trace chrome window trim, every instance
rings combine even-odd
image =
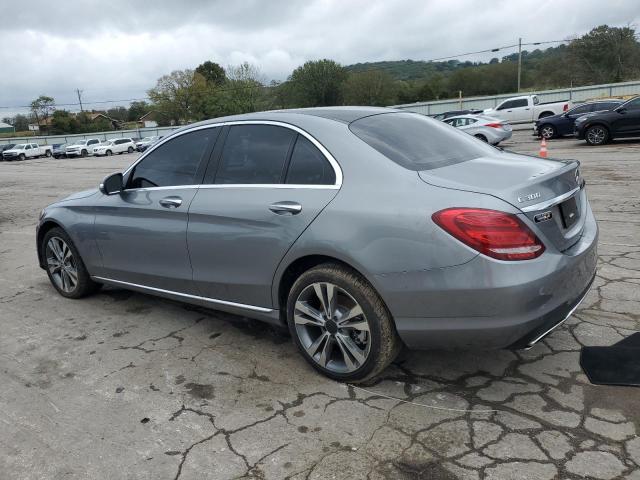
[[[315,147],[319,149],[325,158],[330,164],[334,170],[336,180],[334,184],[326,185],[288,184],[201,184],[180,186],[153,187],[133,189],[127,189],[123,191],[142,191],[166,189],[193,188],[293,188],[322,189],[340,189],[343,181],[343,175],[342,170],[339,164],[333,156],[322,144],[306,131],[294,125],[280,121],[262,120],[238,120],[202,125],[184,130],[169,136],[157,143],[147,150],[131,165],[123,172],[123,176],[127,174],[140,162],[155,150],[165,143],[179,136],[196,131],[211,128],[217,128],[226,126],[241,125],[270,125],[283,127],[294,131],[308,139]]]
[[[265,313],[273,312],[273,309],[227,301],[194,295],[167,290],[118,280],[97,276],[91,276],[93,280],[108,282],[131,287],[139,288],[160,293],[168,294],[191,299],[209,302],[215,304],[222,305],[249,310]]]
[[[549,200],[542,202],[529,206],[521,208],[521,212],[522,211],[526,213],[548,208],[557,204],[569,198],[579,191],[580,191],[582,187],[577,187],[559,196],[553,198]]]

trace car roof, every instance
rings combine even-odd
[[[243,114],[216,118],[189,125],[190,128],[196,125],[204,125],[229,121],[259,120],[268,121],[282,121],[285,116],[290,117],[299,115],[319,117],[329,120],[347,124],[362,118],[374,115],[389,113],[408,113],[404,110],[382,107],[369,107],[347,106],[345,107],[325,107],[303,108],[275,110]]]

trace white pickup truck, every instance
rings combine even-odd
[[[571,108],[571,101],[566,101],[541,103],[536,95],[528,95],[509,98],[503,101],[494,108],[484,110],[483,114],[511,123],[522,123],[533,122],[544,117],[561,114]]]
[[[36,158],[41,156],[52,157],[52,146],[40,146],[35,143],[25,143],[23,144],[17,144],[12,148],[3,152],[2,153],[2,158],[7,161],[18,160],[24,160],[28,158]]]

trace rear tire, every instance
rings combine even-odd
[[[556,135],[556,130],[554,126],[549,124],[544,124],[539,128],[540,136],[541,137],[547,140],[554,138]]]
[[[396,357],[402,348],[402,343],[396,331],[394,322],[382,299],[368,282],[356,272],[338,264],[326,263],[308,270],[297,279],[289,292],[287,304],[287,321],[294,342],[304,357],[317,371],[335,380],[347,382],[362,382],[379,375]]]
[[[484,135],[480,134],[476,134],[475,137],[486,143],[488,143],[488,140]]]
[[[586,142],[590,145],[597,146],[602,145],[608,142],[609,138],[609,132],[606,127],[602,125],[596,124],[598,125],[593,125],[587,128],[585,132],[585,138]]]
[[[52,152],[48,150],[47,150],[45,154],[46,157],[50,157],[52,156]]]
[[[45,259],[47,274],[52,284],[59,294],[67,298],[78,299],[93,293],[100,289],[102,285],[91,280],[78,251],[70,238],[63,229],[56,227],[48,231],[44,236],[41,247]]]

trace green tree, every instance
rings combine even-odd
[[[108,109],[106,113],[107,116],[116,120],[123,122],[127,121],[128,117],[128,109],[122,106],[118,106]]]
[[[65,110],[57,110],[52,114],[51,133],[55,135],[62,134],[72,134],[81,132],[81,127],[77,118]]]
[[[350,74],[344,83],[344,88],[343,92],[345,104],[350,105],[386,106],[392,103],[395,97],[395,89],[392,77],[386,71],[373,70]]]
[[[323,59],[324,60],[310,61],[295,69],[289,79],[292,85],[291,89],[294,102],[298,105],[304,107],[323,106],[340,105],[342,102],[342,92],[343,84],[347,77],[347,71],[339,64],[333,60]]]
[[[128,111],[127,121],[137,121],[144,115],[150,112],[152,108],[146,101],[135,101],[130,104]]]
[[[581,83],[599,83],[618,82],[636,77],[640,72],[640,44],[636,39],[635,30],[629,27],[611,27],[603,25],[595,28],[585,35],[571,42],[569,50],[572,63],[576,73],[577,80]]]
[[[265,106],[266,90],[263,84],[264,79],[258,67],[248,63],[248,61],[236,66],[229,66],[227,69],[227,80],[220,92],[210,92],[210,100],[215,106],[214,110],[209,109],[208,113],[212,116],[253,112],[261,109]]]
[[[206,61],[199,65],[195,70],[195,72],[203,76],[208,84],[212,86],[220,86],[224,84],[226,80],[226,74],[225,69],[218,64],[210,61]]]
[[[175,71],[158,79],[156,86],[148,91],[148,95],[153,103],[154,108],[177,124],[200,120],[205,117],[205,107],[207,99],[208,89],[205,78],[192,70]]]
[[[54,98],[44,95],[40,95],[37,99],[33,100],[30,105],[31,111],[35,118],[37,124],[46,122],[49,117],[55,109],[55,103]],[[41,128],[46,128],[46,126],[41,126]]]

